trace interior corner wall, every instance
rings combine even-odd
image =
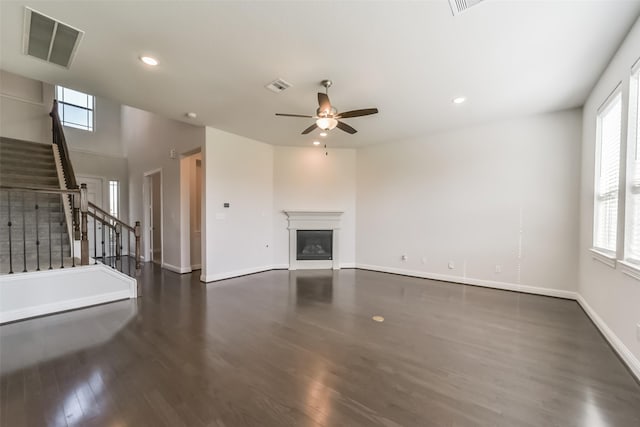
[[[328,210],[345,211],[341,219],[340,242],[340,267],[355,267],[356,197],[356,149],[329,149],[327,156],[325,150],[317,147],[291,147],[275,146],[274,151],[274,219],[273,223],[274,243],[274,266],[281,268],[289,268],[289,234],[287,217],[283,210]]]
[[[205,140],[205,128],[187,124],[132,107],[122,105],[121,115],[122,141],[127,150],[126,156],[128,164],[129,184],[129,218],[131,222],[143,221],[143,178],[145,172],[158,169],[162,169],[163,233],[163,255],[165,267],[174,271],[190,271],[190,266],[181,266],[180,205],[180,173],[179,160],[180,154],[194,151],[203,147]],[[170,158],[171,149],[176,149],[176,158]],[[142,245],[148,244],[143,240]]]
[[[274,146],[212,128],[206,127],[206,141],[203,157],[204,185],[205,197],[203,198],[205,227],[202,233],[205,239],[201,280],[207,282],[266,270],[272,267],[273,156]],[[228,208],[223,205],[229,203]]]
[[[594,189],[595,177],[596,129],[597,110],[617,85],[621,83],[623,98],[623,123],[627,122],[629,92],[631,68],[640,58],[640,21],[636,21],[632,29],[593,89],[584,106],[583,115],[582,169],[581,192],[579,290],[582,299],[599,319],[601,328],[609,331],[608,339],[617,340],[628,349],[629,361],[631,357],[635,358],[636,375],[640,375],[640,341],[635,334],[640,321],[640,281],[623,273],[619,264],[613,268],[595,260],[589,250],[592,246],[593,238]],[[627,127],[623,127],[621,154],[626,152],[626,135]],[[621,208],[620,212],[624,212],[624,184],[621,196]],[[622,239],[624,227],[620,221],[618,239]],[[623,254],[618,254],[618,258],[622,260]]]
[[[580,165],[581,111],[577,109],[495,123],[360,149],[357,158],[357,266],[365,268],[517,290],[530,290],[551,295],[573,297],[577,288],[578,200]]]
[[[53,105],[55,86],[51,84],[0,70],[0,136],[48,144],[52,143],[50,111]],[[105,98],[95,96],[95,120],[93,132],[68,127],[64,127],[65,138],[70,151],[76,151],[113,157],[123,157],[124,153],[121,137],[120,104]]]

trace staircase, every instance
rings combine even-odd
[[[70,266],[76,261],[71,259],[71,249],[65,215],[60,195],[31,192],[21,192],[2,190],[0,194],[0,274],[15,272],[42,270],[64,266]],[[52,145],[43,144],[0,137],[0,186],[61,189],[56,168]]]

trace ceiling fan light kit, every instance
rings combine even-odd
[[[359,117],[379,113],[377,108],[360,109],[348,111],[340,114],[337,109],[331,105],[328,95],[328,90],[332,85],[332,80],[322,80],[321,85],[325,87],[325,93],[318,92],[318,106],[315,116],[295,114],[276,113],[276,116],[280,116],[306,118],[312,118],[316,119],[315,123],[307,128],[302,132],[303,136],[317,129],[321,129],[326,137],[326,131],[332,130],[336,127],[345,132],[351,134],[355,134],[358,130],[339,120],[342,119]]]

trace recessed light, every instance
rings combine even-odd
[[[379,315],[376,315],[372,317],[372,321],[373,320],[377,322],[384,322],[384,317]]]
[[[322,137],[326,137],[327,136],[327,132],[321,132],[319,135]]]
[[[318,141],[315,141],[314,140],[313,145],[317,146],[320,145],[320,142]]]
[[[465,102],[466,101],[466,97],[457,97],[452,100],[452,102],[455,104],[461,104]]]
[[[194,112],[188,112],[187,114],[186,112],[186,117],[190,119],[194,119],[197,118],[197,114]]]
[[[156,66],[158,65],[158,61],[155,58],[147,56],[141,56],[140,59],[142,62],[148,65],[152,66]]]

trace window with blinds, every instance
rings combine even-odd
[[[619,190],[620,155],[622,104],[621,92],[617,90],[599,111],[597,119],[597,150],[594,222],[594,247],[612,254],[616,252],[616,244]]]
[[[630,85],[629,108],[629,129],[627,146],[629,159],[626,183],[627,183],[627,205],[625,247],[625,259],[635,263],[640,263],[640,154],[639,150],[640,128],[640,67],[636,67],[632,75]]]

